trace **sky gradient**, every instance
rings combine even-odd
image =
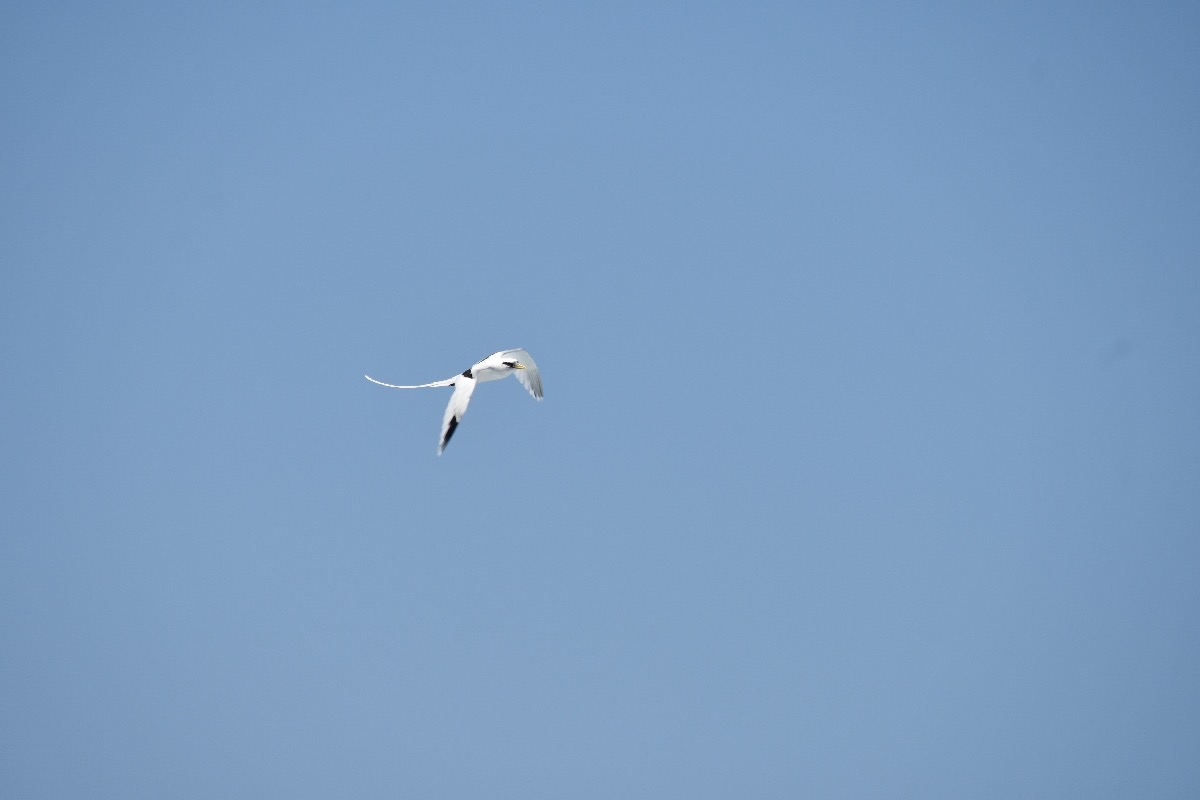
[[[0,793],[9,798],[646,797],[1196,798],[1200,787],[1200,7],[1188,3],[1012,4],[604,4],[305,4],[8,3],[0,12],[0,406]],[[435,455],[447,390],[395,392],[367,383],[436,381],[506,347],[527,347],[541,367],[546,402],[534,404],[515,380],[481,385],[444,456]]]

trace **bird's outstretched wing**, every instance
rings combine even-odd
[[[450,382],[456,386],[445,411],[438,449],[438,455],[442,453],[452,436],[466,411],[477,381],[469,378],[461,377]]]
[[[537,366],[529,353],[521,348],[502,351],[504,361],[513,360],[523,365],[525,369],[515,371],[516,377],[531,395],[539,401],[543,398],[542,384]]]
[[[374,383],[385,387],[403,389],[430,388],[454,385],[456,378],[451,378],[426,384],[416,385],[395,385],[382,382],[373,378],[368,375],[363,375],[366,379]]]

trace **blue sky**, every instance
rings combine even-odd
[[[0,470],[0,790],[9,798],[121,797],[1196,797],[1200,789],[1200,15],[1194,4],[930,4],[918,9],[869,4],[305,4],[23,4],[0,10],[0,260]],[[435,451],[446,390],[397,393],[364,382],[363,372],[400,384],[442,379],[496,350],[526,346],[542,369],[547,399],[535,405],[515,381],[483,385],[444,457]]]

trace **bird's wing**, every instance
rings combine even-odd
[[[382,382],[373,378],[368,375],[363,375],[366,379],[376,384],[390,388],[406,389],[425,388],[448,386],[454,385],[456,379],[452,378],[420,385],[395,385]]]
[[[504,358],[501,360],[514,360],[519,362],[526,368],[522,370],[516,370],[515,373],[517,378],[530,394],[539,401],[543,398],[542,384],[537,366],[532,357],[526,350],[519,348],[503,351]]]
[[[461,377],[453,381],[455,389],[445,410],[438,450],[439,455],[443,452],[466,411],[477,381],[469,378]]]

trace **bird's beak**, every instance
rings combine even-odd
[[[526,367],[522,364],[518,362],[515,366],[516,369],[526,369]]]

